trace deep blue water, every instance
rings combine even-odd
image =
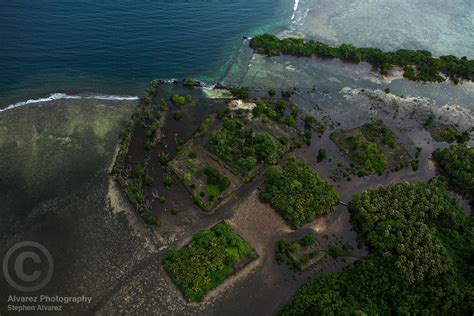
[[[182,78],[190,76],[217,81],[240,45],[242,36],[275,28],[285,23],[292,14],[293,0],[193,0],[117,1],[77,0],[73,1],[59,0],[0,0],[0,107],[15,101],[56,92],[76,92],[138,94],[149,81],[156,78]]]

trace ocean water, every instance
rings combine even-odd
[[[0,203],[0,259],[15,242],[30,240],[44,244],[54,257],[54,276],[43,292],[62,296],[87,294],[94,297],[94,305],[115,286],[147,252],[143,238],[132,230],[125,216],[113,213],[109,205],[109,168],[123,128],[144,88],[151,79],[192,77],[213,82],[222,79],[242,45],[242,36],[274,30],[288,24],[294,11],[294,0],[206,0],[146,1],[39,0],[0,1]],[[0,272],[0,314],[6,313],[6,298],[13,291]]]
[[[51,93],[66,92],[70,94],[91,93],[138,95],[149,81],[156,78],[182,78],[190,76],[212,81],[220,79],[241,43],[243,36],[277,28],[288,22],[293,12],[294,0],[208,0],[144,1],[44,0],[40,1],[17,0],[13,1],[0,1],[0,108],[34,97],[44,97]]]

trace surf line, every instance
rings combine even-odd
[[[115,100],[119,101],[128,100],[137,100],[140,98],[136,96],[105,95],[89,95],[91,96],[85,95],[84,96],[78,95],[69,95],[62,93],[54,93],[45,98],[31,99],[23,101],[12,104],[0,110],[2,112],[13,109],[19,107],[32,104],[47,102],[64,99],[87,99],[108,100]]]
[[[294,5],[293,13],[291,19],[292,20],[296,19],[295,18],[296,12],[298,8],[299,4],[299,0],[295,0]]]

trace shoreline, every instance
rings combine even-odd
[[[281,39],[274,35],[267,33],[253,37],[250,41],[250,47],[255,53],[268,57],[287,55],[302,58],[320,57],[324,60],[331,59],[339,59],[345,62],[352,63],[366,62],[372,65],[374,69],[377,69],[381,75],[387,75],[396,67],[403,68],[403,77],[411,81],[442,83],[449,79],[456,85],[465,81],[474,81],[474,73],[471,68],[474,61],[463,57],[457,57],[453,55],[446,55],[435,57],[431,52],[425,51],[405,49],[401,49],[393,51],[384,51],[376,47],[357,47],[350,44],[343,44],[336,46],[305,39],[305,37],[287,38]]]
[[[0,113],[24,106],[45,103],[57,100],[68,99],[93,99],[97,100],[118,101],[130,101],[139,100],[139,96],[119,95],[109,95],[105,94],[87,95],[88,94],[80,95],[69,95],[65,93],[52,93],[46,97],[42,97],[35,99],[29,99],[25,101],[20,101],[16,103],[8,105],[0,109]]]

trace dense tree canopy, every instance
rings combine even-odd
[[[185,95],[187,96],[176,94],[171,97],[172,102],[176,105],[182,106],[192,102],[192,100],[191,96]]]
[[[427,183],[405,184],[394,184],[386,188],[371,190],[354,197],[350,204],[360,240],[366,243],[370,250],[369,256],[358,261],[343,272],[326,274],[304,285],[290,302],[282,310],[281,315],[350,315],[427,314],[457,315],[470,314],[474,311],[474,267],[472,263],[474,256],[474,222],[472,217],[466,217],[442,179],[434,178]]]
[[[253,258],[257,255],[244,240],[234,233],[232,227],[226,223],[220,223],[212,228],[203,230],[196,234],[190,244],[182,250],[171,250],[164,261],[164,266],[177,286],[181,289],[186,298],[192,301],[200,301],[208,291],[214,288],[224,281],[227,277],[233,273],[236,265],[241,260],[245,258]]]
[[[454,186],[462,191],[469,199],[474,200],[474,149],[465,144],[460,144],[458,145],[453,145],[445,149],[438,149],[433,153],[433,157],[436,161],[439,167],[448,178],[449,182]]]
[[[412,283],[425,278],[436,277],[446,272],[450,267],[452,263],[441,241],[437,237],[436,228],[432,223],[440,217],[455,217],[462,212],[456,202],[454,197],[440,180],[432,180],[428,183],[419,183],[415,185],[403,183],[395,184],[388,187],[367,191],[363,194],[354,196],[349,206],[354,212],[353,219],[358,229],[358,238],[364,242],[376,252],[381,253],[389,251],[396,256],[395,264],[397,268],[404,276],[408,282]]]
[[[339,203],[339,199],[338,195],[332,186],[325,181],[320,179],[316,171],[304,162],[292,155],[288,159],[284,167],[271,167],[265,172],[266,181],[264,186],[260,193],[261,200],[271,204],[281,215],[295,227],[299,227],[314,220],[318,216],[329,212]]]
[[[419,314],[428,315],[466,315],[471,313],[474,307],[472,283],[458,281],[458,276],[454,273],[437,278],[430,279],[414,284],[410,284],[401,279],[394,265],[394,259],[390,257],[385,258],[372,254],[367,257],[358,261],[343,272],[337,273],[329,273],[307,283],[300,288],[295,296],[281,311],[280,315],[396,315],[400,314],[407,315]]]
[[[403,49],[393,52],[384,52],[376,48],[358,48],[348,44],[343,44],[338,47],[334,47],[318,42],[295,38],[291,38],[279,39],[275,36],[268,34],[262,34],[251,39],[250,46],[258,53],[274,56],[275,55],[286,54],[298,56],[310,56],[314,55],[327,58],[337,58],[353,62],[365,61],[377,67],[383,75],[394,66],[404,67],[405,76],[408,80],[441,82],[445,79],[439,75],[439,72],[446,74],[456,83],[461,79],[474,80],[474,60],[469,60],[465,57],[460,58],[450,55],[437,58],[432,56],[430,52],[422,50],[411,50]]]
[[[256,107],[252,111],[253,117],[258,117],[263,114],[269,118],[275,121],[280,124],[285,124],[289,126],[294,127],[296,123],[297,116],[299,111],[296,105],[288,100],[281,99],[277,101],[272,100],[267,102],[260,100],[256,103]]]
[[[234,119],[225,119],[222,129],[215,132],[210,138],[209,143],[213,152],[226,161],[232,164],[239,173],[244,176],[252,175],[260,162],[273,164],[277,162],[279,157],[280,146],[268,132],[256,132],[252,129],[246,126],[238,120]]]
[[[250,96],[248,89],[245,87],[234,87],[236,88],[231,88],[231,92],[236,98],[245,99],[249,98],[249,94]]]
[[[357,166],[357,175],[362,176],[375,173],[382,174],[387,167],[394,167],[408,162],[409,156],[403,148],[397,141],[390,129],[385,126],[382,121],[376,121],[367,123],[356,129],[336,131],[331,134],[331,137],[341,150],[342,149]],[[391,161],[388,160],[391,156]]]

